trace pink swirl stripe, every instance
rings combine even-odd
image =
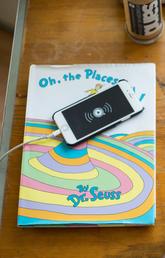
[[[120,187],[114,190],[119,191],[121,191],[123,194],[129,192],[132,188],[133,186],[131,181],[128,176],[124,174],[121,170],[109,164],[107,164],[101,161],[96,160],[92,158],[90,158],[90,159],[92,163],[93,164],[97,167],[103,168],[103,169],[108,171],[116,177],[120,182]]]

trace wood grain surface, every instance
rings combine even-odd
[[[5,98],[6,91],[7,85],[8,70],[9,68],[10,56],[12,44],[12,40],[13,36],[11,32],[6,31],[2,28],[0,28],[0,136],[1,134],[1,127],[2,123],[3,113]]]
[[[0,232],[0,258],[49,258],[60,257],[83,258],[89,257],[108,258],[114,257],[131,258],[138,257],[161,258],[165,257],[165,150],[164,146],[165,142],[165,32],[158,42],[152,45],[148,46],[137,45],[131,41],[125,31],[123,7],[118,0],[96,0],[92,1],[86,0],[82,1],[78,0],[31,0],[28,4],[27,14],[24,35],[22,53],[16,99],[11,146],[15,145],[22,142],[23,135],[27,89],[29,65],[33,63],[38,64],[64,64],[87,63],[115,63],[154,62],[157,66],[157,221],[154,227],[95,228],[87,228],[71,229],[67,228],[59,229],[51,228],[25,229],[17,228],[16,223],[22,150],[18,150],[11,154],[9,159],[7,180],[2,225]]]

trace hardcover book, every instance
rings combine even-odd
[[[30,69],[28,91],[24,138],[24,142],[53,132],[57,127],[52,118],[53,113],[92,94],[116,85],[122,79],[127,80],[144,107],[144,112],[118,125],[75,146],[70,146],[66,144],[61,134],[55,138],[40,140],[24,146],[23,150],[18,213],[18,226],[26,227],[81,226],[102,226],[153,225],[155,221],[156,202],[155,197],[155,87],[155,64],[91,64],[89,65],[67,65],[63,66],[45,65],[32,65]]]

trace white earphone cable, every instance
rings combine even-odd
[[[26,142],[22,142],[24,143],[19,144],[16,146],[12,148],[8,151],[6,152],[1,156],[0,157],[0,161],[1,161],[8,155],[15,150],[27,144],[31,144],[30,143],[45,139],[52,138],[53,138],[60,134],[61,132],[59,129],[57,130],[52,132],[51,134],[42,136],[28,141]]]

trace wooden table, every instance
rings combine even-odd
[[[118,0],[98,0],[92,1],[86,0],[82,1],[74,0],[30,0],[28,4],[22,44],[22,51],[19,72],[12,129],[11,146],[15,145],[22,142],[23,135],[27,89],[29,65],[33,63],[38,64],[63,64],[86,63],[115,63],[154,62],[157,66],[157,221],[154,227],[107,228],[53,229],[21,229],[16,227],[16,223],[21,162],[21,150],[16,151],[9,157],[7,178],[2,225],[0,233],[0,258],[27,258],[31,257],[35,258],[72,257],[79,258],[94,257],[108,258],[115,257],[148,257],[150,258],[165,257],[165,170],[165,71],[165,33],[157,43],[149,46],[144,46],[133,43],[125,32],[123,7]]]
[[[0,135],[1,133],[1,123],[3,115],[3,110],[5,97],[7,80],[8,70],[9,66],[11,49],[12,43],[12,33],[0,28],[0,39],[1,37],[0,44],[0,56],[1,54],[0,63],[1,78],[0,85]]]

